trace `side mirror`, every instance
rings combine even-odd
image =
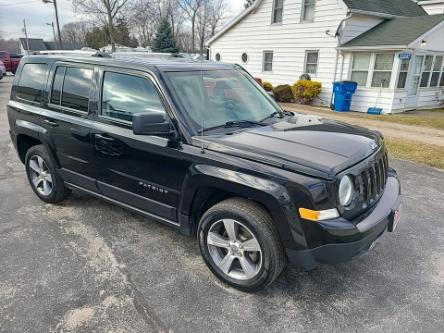
[[[274,92],[272,91],[267,91],[267,93],[274,101],[275,99]]]
[[[172,136],[174,133],[174,129],[170,121],[165,119],[165,113],[150,112],[145,113],[138,113],[134,114],[132,126],[134,134],[139,135],[148,135],[168,137]]]

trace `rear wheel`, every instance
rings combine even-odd
[[[218,278],[236,288],[246,291],[255,291],[268,285],[276,279],[282,271],[285,262],[283,248],[270,215],[262,206],[249,200],[240,198],[231,198],[217,204],[208,210],[203,216],[199,225],[198,235],[201,253],[206,263],[210,269]]]
[[[31,187],[38,197],[42,200],[49,203],[57,203],[63,201],[69,193],[69,192],[60,176],[58,174],[52,157],[43,145],[37,145],[30,148],[26,153],[25,162],[26,171]]]

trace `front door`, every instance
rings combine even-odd
[[[92,92],[92,82],[94,67],[87,65],[59,63],[53,68],[51,74],[51,92],[47,109],[41,113],[42,124],[47,130],[61,168],[59,172],[66,181],[90,190],[96,191],[93,167],[93,151],[90,133],[91,122],[89,115],[90,96]]]
[[[419,56],[415,56],[407,89],[407,97],[405,109],[407,110],[411,109],[415,109],[417,107],[418,97],[418,91],[420,83],[421,77],[421,73],[423,61],[424,56]]]
[[[113,69],[104,69],[101,78],[100,107],[92,129],[98,186],[103,195],[124,204],[143,211],[172,224],[178,224],[177,210],[179,202],[181,185],[187,169],[186,165],[178,159],[178,150],[170,146],[167,138],[153,136],[135,135],[132,130],[132,115],[139,112],[151,112],[166,113],[165,104],[160,96],[159,91],[149,76],[141,73],[129,71],[124,72]]]

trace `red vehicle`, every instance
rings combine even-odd
[[[6,51],[0,51],[0,61],[2,61],[5,66],[7,72],[12,72],[14,75],[15,73],[18,65],[21,59],[22,55],[14,54],[15,53],[10,53]]]

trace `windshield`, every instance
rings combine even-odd
[[[274,113],[280,110],[276,103],[260,88],[254,83],[253,79],[240,71],[235,69],[228,70],[210,70],[183,72],[167,72],[166,74],[170,81],[182,105],[191,119],[197,132],[201,131],[202,125],[204,130],[210,129],[223,126],[229,122],[244,121],[259,122],[270,116]]]

